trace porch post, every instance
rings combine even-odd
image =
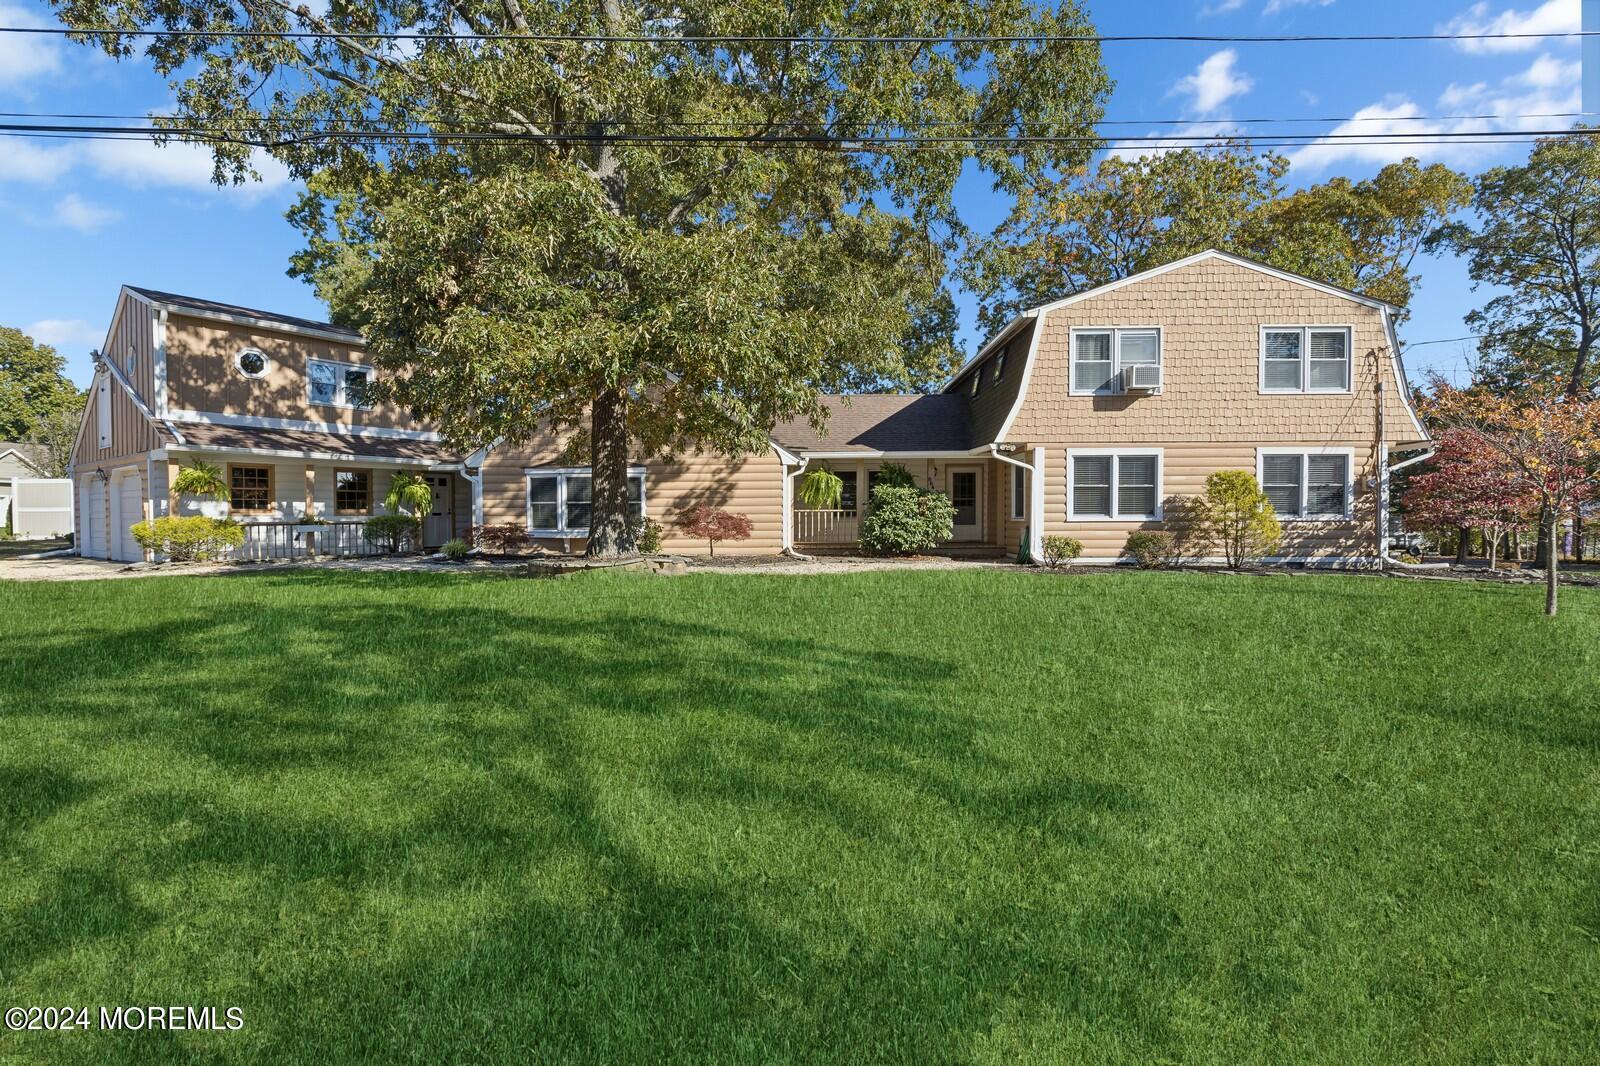
[[[470,487],[471,509],[471,524],[475,527],[480,527],[484,525],[483,473],[481,467],[463,467],[463,476],[468,482]]]
[[[781,552],[790,552],[793,548],[793,479],[795,475],[791,474],[789,465],[780,456],[780,464],[782,481],[781,492]]]
[[[315,517],[315,504],[316,478],[315,467],[308,462],[305,467],[304,505],[306,518]]]
[[[1033,450],[1030,484],[1030,556],[1036,563],[1043,559],[1043,549],[1045,510],[1045,478],[1046,448],[1036,445]]]

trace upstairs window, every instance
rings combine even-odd
[[[1006,360],[1008,352],[1007,348],[1002,347],[998,354],[994,357],[993,368],[993,383],[998,384],[1003,380],[1006,364]]]
[[[1278,516],[1293,519],[1345,519],[1350,516],[1352,487],[1350,475],[1352,455],[1349,451],[1325,452],[1273,449],[1262,451],[1260,458],[1260,482]]]
[[[1094,453],[1069,453],[1069,519],[1146,520],[1160,517],[1160,454],[1152,452]]]
[[[1138,328],[1106,329],[1092,328],[1072,331],[1072,346],[1070,392],[1078,395],[1101,394],[1116,394],[1122,392],[1122,373],[1125,368],[1137,365],[1160,365],[1162,361],[1162,337],[1159,328]]]
[[[979,395],[984,368],[980,366],[973,372],[970,383],[970,396],[975,398]]]
[[[360,390],[370,381],[371,369],[351,364],[313,359],[308,362],[308,374],[309,402],[314,405],[361,409],[367,406],[360,402]]]
[[[1262,332],[1261,374],[1260,387],[1263,392],[1294,393],[1343,393],[1351,390],[1351,331],[1344,327],[1265,327]]]

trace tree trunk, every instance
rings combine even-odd
[[[1584,517],[1580,514],[1574,517],[1573,524],[1573,561],[1577,563],[1585,562],[1584,553]]]
[[[1485,529],[1484,536],[1486,547],[1486,556],[1488,567],[1491,571],[1495,569],[1497,559],[1496,555],[1498,546],[1498,533]]]
[[[1539,569],[1548,568],[1549,551],[1553,546],[1552,538],[1542,535],[1538,539],[1533,566]],[[1547,508],[1541,508],[1539,518],[1541,534],[1545,531],[1547,525],[1551,519]]]
[[[1552,512],[1546,521],[1545,535],[1542,539],[1547,549],[1548,565],[1546,571],[1545,615],[1553,617],[1557,614],[1558,601],[1559,561],[1560,554],[1556,541],[1560,526],[1558,518]]]
[[[1460,526],[1457,531],[1458,539],[1456,548],[1455,561],[1456,565],[1466,565],[1469,559],[1470,549],[1470,529],[1465,526]]]
[[[628,511],[628,396],[624,387],[618,386],[602,390],[594,399],[591,412],[591,519],[586,554],[588,558],[614,558],[636,554],[635,539]]]

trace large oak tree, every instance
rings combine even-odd
[[[247,177],[253,145],[263,144],[309,186],[292,217],[309,239],[294,268],[315,282],[341,316],[362,325],[388,392],[464,444],[529,437],[542,423],[586,433],[594,472],[591,554],[629,552],[625,474],[630,452],[757,449],[776,419],[822,416],[818,390],[935,380],[955,364],[952,303],[943,283],[947,257],[963,235],[951,194],[964,166],[974,163],[1010,192],[1086,158],[1085,144],[1047,136],[1091,134],[1110,86],[1093,41],[897,42],[849,40],[864,34],[924,38],[1093,34],[1074,0],[870,0],[776,4],[721,0],[688,6],[627,0],[529,2],[525,0],[333,0],[321,13],[283,0],[52,0],[72,27],[310,30],[319,36],[90,37],[117,56],[142,52],[173,84],[179,115],[168,128],[234,136],[215,145],[220,181]],[[359,35],[392,30],[481,35],[475,40],[400,40]],[[945,137],[976,132],[1000,136],[979,146]],[[371,133],[400,128],[434,135],[400,140]],[[917,137],[885,149],[879,137]]]

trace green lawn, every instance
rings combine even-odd
[[[559,580],[311,573],[0,586],[9,633],[0,650],[0,1004],[240,1006],[246,1023],[237,1033],[0,1033],[0,1053],[26,1061],[503,1062],[1579,1062],[1600,1052],[1600,595],[1574,588],[1555,622],[1538,615],[1539,589],[1318,577],[1125,574],[1079,578],[968,570],[819,577],[587,575]]]

